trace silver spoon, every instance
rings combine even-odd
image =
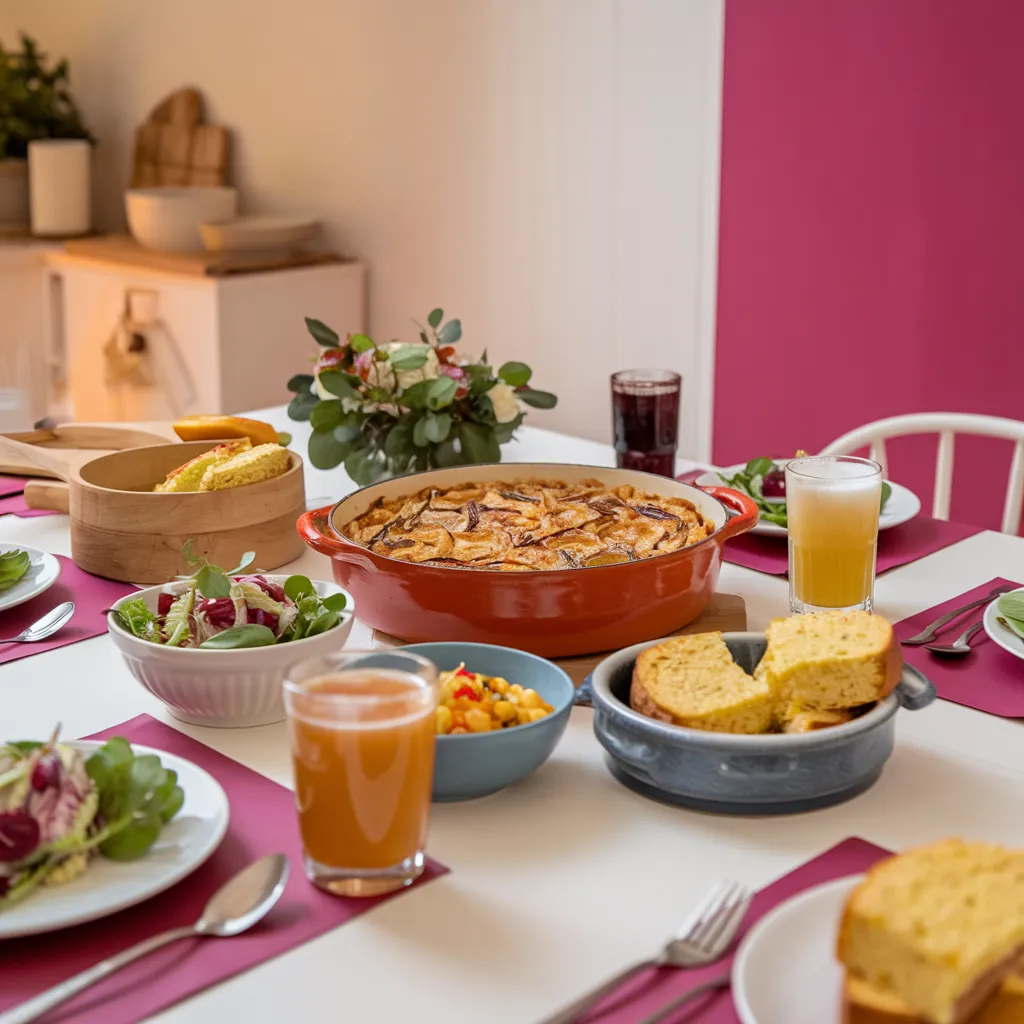
[[[933,644],[924,645],[926,649],[938,654],[959,656],[968,654],[971,650],[970,641],[984,626],[983,621],[973,625],[966,630],[949,645]]]
[[[0,644],[19,643],[32,643],[46,639],[61,629],[72,616],[75,610],[75,603],[68,601],[60,604],[54,608],[14,637],[0,640]]]
[[[57,985],[7,1012],[0,1015],[0,1024],[27,1024],[61,1003],[128,964],[174,941],[195,936],[230,937],[244,932],[263,918],[277,902],[284,891],[289,873],[289,862],[283,854],[265,856],[242,870],[215,892],[206,905],[201,916],[194,925],[170,930],[145,940]]]

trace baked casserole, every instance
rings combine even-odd
[[[368,510],[342,527],[344,536],[379,555],[420,564],[499,571],[550,570],[608,565],[640,560],[677,551],[712,535],[716,527],[687,499],[654,495],[627,485],[609,487],[596,478],[572,484],[557,480],[514,480],[510,482],[467,483],[444,489],[432,488],[389,501],[378,499]]]

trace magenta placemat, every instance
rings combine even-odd
[[[733,956],[740,940],[762,917],[780,903],[812,887],[849,875],[862,873],[890,853],[859,838],[849,838],[796,869],[756,894],[750,912],[728,957],[711,966],[693,970],[653,969],[633,979],[609,996],[584,1018],[587,1024],[632,1024],[706,981],[724,974],[731,968]],[[680,1009],[673,1022],[692,1024],[740,1024],[730,991],[721,988]]]
[[[957,523],[936,520],[922,514],[907,522],[880,532],[875,572],[880,574],[893,568],[910,563],[981,532],[983,528]],[[772,537],[747,534],[725,542],[723,556],[726,561],[759,571],[776,575],[788,575],[788,540],[784,537]]]
[[[5,636],[14,636],[62,602],[72,600],[76,606],[71,622],[48,640],[37,643],[0,646],[0,664],[16,660],[103,634],[107,632],[106,617],[101,613],[119,599],[136,591],[133,585],[100,578],[87,573],[65,556],[56,556],[61,565],[61,574],[57,582],[44,593],[25,603],[0,614],[0,628]]]
[[[0,498],[21,494],[28,478],[19,476],[0,474]]]
[[[290,791],[145,714],[90,738],[116,736],[182,756],[205,769],[223,785],[231,805],[231,823],[224,841],[210,860],[178,885],[142,904],[95,922],[43,936],[0,942],[0,1012],[139,941],[164,930],[194,923],[212,892],[244,866],[265,854],[283,852],[290,858],[292,870],[284,896],[266,920],[249,932],[231,939],[186,940],[157,952],[86,991],[47,1019],[78,1024],[131,1024],[328,931],[399,894],[362,900],[332,897],[314,888],[304,877],[293,795]],[[449,869],[431,860],[417,886]]]
[[[922,646],[902,646],[904,660],[922,671],[934,684],[941,698],[988,713],[1009,718],[1024,718],[1024,663],[991,641],[983,630],[971,639],[971,654],[960,657],[951,657],[934,654]],[[929,624],[947,612],[984,596],[999,585],[1009,585],[1015,588],[1024,585],[1004,578],[994,578],[973,589],[894,624],[894,634],[901,640],[919,633]],[[971,611],[957,619],[941,632],[938,643],[950,643],[972,624],[981,620],[984,611],[983,607]]]
[[[31,518],[59,514],[51,510],[31,509],[27,506],[23,493],[6,496],[0,496],[0,515],[7,514],[13,514],[23,518]]]

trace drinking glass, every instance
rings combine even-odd
[[[617,372],[611,376],[614,445],[616,452],[616,463],[619,468],[634,469],[670,477],[675,477],[675,471],[682,378],[677,372],[666,370],[631,369]]]
[[[423,871],[431,798],[435,742],[435,710],[438,701],[437,670],[431,662],[410,652],[379,651],[346,651],[301,662],[291,669],[283,688],[295,777],[295,795],[307,877],[314,885],[338,896],[372,896],[390,892],[412,883]]]
[[[798,613],[835,609],[872,609],[878,526],[881,501],[881,467],[871,460],[844,456],[818,456],[790,460],[785,469],[789,550],[790,606],[792,611]]]

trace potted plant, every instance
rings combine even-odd
[[[445,322],[442,309],[431,311],[424,326],[419,325],[419,342],[379,344],[363,333],[344,338],[318,320],[306,318],[307,329],[322,348],[313,373],[296,375],[287,384],[294,396],[288,409],[291,419],[309,421],[313,429],[308,448],[309,461],[318,469],[331,469],[343,463],[346,472],[355,483],[365,485],[381,479],[432,468],[500,462],[500,445],[510,440],[525,416],[525,405],[548,410],[556,405],[556,395],[528,387],[533,372],[522,362],[506,362],[496,370],[490,366],[485,352],[479,359],[459,358],[455,345],[463,334],[459,319]]]
[[[30,35],[21,34],[21,50],[5,49],[0,43],[0,225],[10,230],[27,227],[29,220],[28,160],[30,144],[38,140],[77,140],[86,147],[93,141],[69,92],[69,67],[66,59],[51,66]],[[82,181],[70,181],[65,178],[52,188],[81,191]],[[88,160],[85,164],[85,190],[88,195]],[[80,157],[72,163],[81,175],[82,161]]]

